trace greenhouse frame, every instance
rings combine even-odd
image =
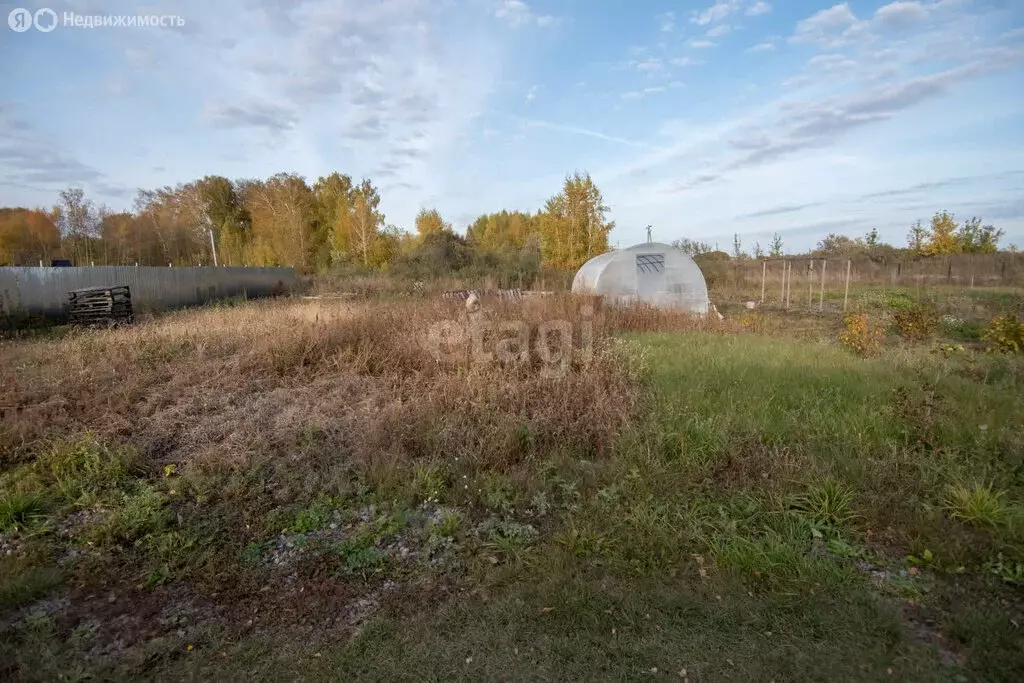
[[[703,315],[709,312],[709,300],[707,287],[702,271],[692,258],[678,248],[663,243],[647,242],[623,249],[607,252],[589,260],[577,272],[572,285],[572,292],[602,295],[608,299],[621,304],[644,302],[660,308],[670,308]]]

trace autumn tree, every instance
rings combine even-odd
[[[959,227],[952,214],[944,211],[935,214],[931,220],[928,238],[924,250],[925,255],[939,255],[956,253],[960,251],[960,244],[957,238],[956,233]]]
[[[555,267],[576,269],[593,256],[603,253],[608,250],[608,236],[615,223],[606,220],[608,208],[603,202],[602,195],[588,174],[576,173],[565,178],[562,191],[548,200],[539,218],[539,232],[544,263]]]
[[[322,240],[327,250],[327,262],[331,264],[339,264],[353,259],[353,216],[355,200],[355,189],[350,176],[335,172],[317,180],[313,187],[313,191],[317,206],[318,231],[322,234]]]
[[[312,272],[313,234],[315,204],[313,193],[303,177],[290,173],[279,173],[265,181],[254,183],[248,188],[246,199],[252,223],[252,241],[247,250],[251,262],[261,265],[290,265],[302,272]]]
[[[415,218],[415,224],[416,232],[419,237],[423,238],[432,233],[444,231],[452,232],[452,228],[451,224],[444,221],[439,212],[435,209],[431,209],[421,208]]]
[[[379,252],[374,250],[375,242],[380,238],[380,230],[384,223],[384,216],[379,210],[380,196],[377,190],[368,179],[364,179],[354,193],[352,224],[353,245],[360,256],[364,266],[372,265],[378,267],[384,264],[379,259]],[[371,262],[371,250],[376,258]]]
[[[218,248],[219,265],[241,265],[244,261],[244,246],[248,240],[249,218],[235,184],[223,176],[207,176],[194,183],[196,197],[199,203],[199,214],[203,227],[211,233]]]
[[[834,233],[830,233],[820,240],[813,251],[814,255],[825,257],[834,257],[847,256],[863,250],[866,246],[865,241],[859,238],[852,238]]]
[[[65,254],[77,265],[85,265],[93,259],[91,240],[95,237],[96,225],[95,211],[92,201],[86,198],[83,189],[72,187],[59,192],[59,201],[51,214],[61,234]]]
[[[500,253],[516,252],[524,248],[530,239],[539,236],[539,226],[537,217],[528,213],[504,210],[498,213],[480,215],[467,229],[466,239],[476,249],[487,252]]]
[[[47,214],[40,210],[32,210],[20,208],[0,208],[0,265],[14,265],[25,266],[38,265],[41,260],[45,265],[49,265],[52,257],[59,253],[61,246],[60,234],[58,228]]]
[[[672,242],[672,246],[682,251],[692,257],[695,257],[702,254],[708,253],[714,250],[713,246],[707,242],[699,240],[694,240],[687,238],[682,238]]]

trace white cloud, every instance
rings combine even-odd
[[[533,13],[527,3],[520,0],[501,0],[494,10],[494,16],[504,21],[514,28],[532,25],[543,27],[551,26],[555,21],[554,17],[547,15],[537,15]]]
[[[727,24],[720,24],[707,31],[706,35],[710,38],[720,37],[727,34],[731,31],[731,26]]]
[[[660,31],[665,32],[672,32],[675,27],[675,16],[674,12],[668,12],[659,16],[660,26]]]
[[[759,0],[747,9],[746,14],[748,16],[759,16],[771,12],[771,5],[763,0]]]
[[[654,94],[663,92],[667,89],[663,86],[652,86],[644,88],[643,92],[646,94]]]
[[[867,23],[858,19],[851,10],[848,4],[844,2],[828,9],[822,10],[809,17],[798,22],[791,40],[797,43],[810,43],[829,48],[841,47],[851,42],[866,29]]]
[[[756,53],[773,51],[776,49],[774,43],[770,41],[765,41],[754,45],[747,49],[746,52],[751,53]]]
[[[841,54],[830,53],[813,56],[807,63],[808,68],[825,72],[831,73],[850,70],[857,68],[857,62]]]
[[[528,103],[532,102],[536,97],[538,88],[535,84],[529,88],[525,97],[525,102]]]
[[[740,5],[739,0],[718,0],[715,4],[699,12],[694,12],[691,18],[691,22],[700,26],[704,26],[721,21],[739,9]]]
[[[670,63],[675,66],[682,67],[686,67],[693,66],[701,64],[701,62],[690,57],[679,57],[679,58],[670,59]]]
[[[928,16],[928,10],[918,1],[897,1],[879,8],[874,15],[874,23],[886,28],[893,29],[905,28],[926,20]]]
[[[899,0],[879,8],[870,20],[862,20],[857,17],[846,2],[821,11],[797,23],[791,42],[812,44],[829,49],[835,49],[874,37],[876,32],[893,31],[906,31],[927,21],[931,10],[917,0]],[[942,3],[932,4],[932,9],[941,7]]]
[[[704,49],[714,47],[715,43],[711,41],[707,40],[691,40],[688,44],[690,48],[697,49]]]
[[[635,64],[637,70],[645,72],[652,72],[661,70],[664,66],[659,58],[651,57]]]

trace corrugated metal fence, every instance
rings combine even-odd
[[[0,314],[62,318],[69,291],[86,287],[126,285],[130,288],[135,311],[155,311],[197,304],[224,298],[241,297],[255,298],[286,293],[292,290],[296,283],[294,268],[273,267],[165,267],[98,266],[94,267],[0,267]]]

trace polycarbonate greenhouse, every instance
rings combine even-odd
[[[708,314],[709,306],[707,286],[700,268],[689,255],[670,245],[649,242],[602,254],[587,261],[576,274],[572,286],[572,292],[599,294],[620,303],[643,301],[659,307],[680,309],[697,314]]]

